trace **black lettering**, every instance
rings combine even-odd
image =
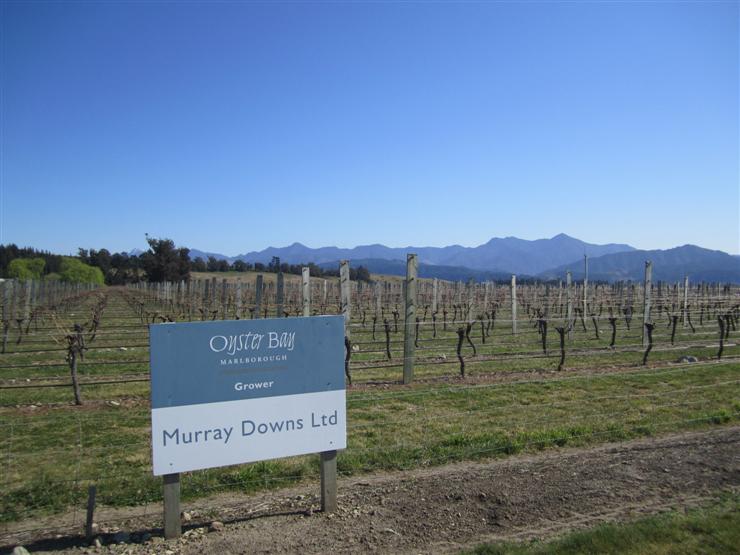
[[[253,421],[249,420],[243,420],[242,423],[242,435],[244,436],[248,436],[253,434],[255,430],[255,425]]]
[[[177,427],[172,434],[170,434],[165,430],[163,430],[163,445],[166,446],[167,444],[167,439],[174,439],[176,444],[179,444],[179,430]]]

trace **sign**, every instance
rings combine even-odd
[[[150,326],[150,341],[153,475],[161,475],[296,455],[346,448],[346,403],[344,373],[344,320],[342,316],[318,316],[314,317],[158,324]]]

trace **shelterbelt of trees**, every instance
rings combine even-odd
[[[19,248],[16,244],[0,245],[0,277],[27,280],[58,280],[76,283],[90,283],[120,285],[142,281],[160,282],[190,280],[190,272],[239,272],[254,271],[270,273],[280,272],[300,275],[303,267],[309,267],[310,275],[316,277],[338,276],[338,270],[325,270],[313,263],[303,265],[282,263],[275,256],[269,264],[256,263],[252,264],[238,260],[231,264],[227,261],[209,257],[206,261],[199,257],[191,260],[188,248],[176,246],[172,240],[147,237],[149,248],[146,252],[136,255],[124,252],[112,253],[106,249],[79,249],[77,256],[65,256],[29,247]],[[365,267],[351,268],[351,280],[370,281],[370,273]]]

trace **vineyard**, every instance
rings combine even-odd
[[[135,522],[161,523],[162,482],[151,473],[148,326],[171,322],[345,314],[345,365],[347,381],[348,448],[338,455],[338,471],[342,477],[437,466],[456,461],[482,460],[567,446],[582,446],[719,426],[737,421],[740,414],[740,349],[736,342],[740,302],[740,289],[730,285],[650,282],[608,284],[572,283],[569,276],[547,284],[456,283],[432,280],[380,278],[373,282],[350,282],[346,263],[338,280],[281,275],[235,274],[223,279],[195,275],[189,282],[136,284],[128,287],[88,288],[57,283],[4,281],[2,285],[2,353],[0,359],[0,455],[2,462],[0,505],[0,547],[43,533],[82,533],[89,486],[95,485],[100,508],[137,508],[120,517],[112,510],[97,524],[112,527],[136,526]],[[226,492],[250,493],[318,480],[317,456],[305,456],[188,473],[182,476],[182,497],[190,507],[208,506],[209,497]]]

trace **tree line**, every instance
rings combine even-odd
[[[312,262],[304,265],[281,263],[279,257],[275,257],[267,264],[257,262],[253,264],[239,260],[233,262],[209,256],[207,260],[197,257],[191,260],[188,247],[177,247],[171,239],[152,238],[147,236],[148,250],[139,254],[130,254],[125,252],[113,253],[104,248],[99,250],[79,248],[77,256],[64,256],[28,247],[20,248],[16,244],[0,245],[0,278],[41,279],[117,285],[147,281],[154,282],[190,280],[190,272],[241,272],[252,271],[270,273],[284,273],[300,275],[304,266],[308,266],[311,277],[335,277],[339,275],[339,269],[324,269]],[[366,267],[351,268],[351,280],[370,281],[370,274]]]
[[[56,280],[74,283],[95,283],[101,285],[106,281],[104,275],[100,268],[85,263],[77,257],[63,256],[27,247],[20,248],[13,244],[0,245],[0,277],[24,280]]]

